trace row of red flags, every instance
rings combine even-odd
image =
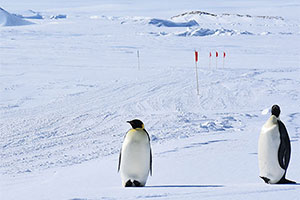
[[[198,62],[198,53],[199,52],[195,51],[195,61]],[[223,58],[227,57],[226,56],[226,54],[224,51],[223,53]],[[219,56],[219,52],[218,54],[217,50],[215,56],[218,57]],[[209,57],[212,57],[212,52],[209,52]]]

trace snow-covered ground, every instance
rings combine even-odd
[[[292,144],[292,156],[287,177],[300,183],[300,150],[299,146],[300,130],[300,25],[299,2],[291,0],[287,1],[213,1],[136,1],[48,1],[26,0],[21,3],[12,0],[1,3],[0,15],[0,199],[70,199],[75,200],[120,199],[297,199],[300,195],[300,185],[266,185],[258,176],[257,145],[260,128],[270,115],[261,115],[263,110],[279,103],[282,110],[281,118],[288,128]],[[146,188],[123,189],[117,169],[119,151],[125,133],[130,128],[126,121],[136,118],[141,119],[150,135],[153,152],[153,176],[149,178]],[[194,50],[199,50],[199,74],[200,96],[196,93]],[[140,55],[140,69],[138,69],[137,50]],[[222,55],[216,60],[215,51]],[[227,52],[223,62],[222,52]],[[214,56],[209,58],[210,51]]]

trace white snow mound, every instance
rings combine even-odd
[[[161,31],[157,33],[155,32],[150,32],[150,34],[158,36],[172,35],[179,36],[187,37],[192,36],[218,36],[247,35],[261,35],[261,36],[273,34],[286,35],[292,35],[295,33],[288,30],[288,33],[286,28],[288,25],[286,21],[283,17],[277,16],[270,16],[264,15],[260,16],[244,14],[231,14],[227,13],[217,14],[199,11],[191,11],[171,17],[170,19],[163,19],[153,18],[148,20],[148,24],[153,25],[160,28],[163,32]],[[187,28],[187,30],[178,32],[179,28]]]
[[[17,26],[28,25],[33,24],[33,23],[23,19],[20,17],[16,15],[10,13],[6,11],[2,8],[0,6],[0,26]]]
[[[198,26],[199,24],[194,20],[190,20],[186,22],[175,22],[168,20],[166,20],[154,18],[150,20],[149,23],[150,24],[154,25],[158,27],[164,26],[167,27],[187,27]]]
[[[44,15],[43,17],[40,12],[37,12],[33,10],[27,10],[20,13],[16,14],[14,14],[14,15],[23,19],[44,19]]]
[[[195,29],[189,29],[186,31],[179,33],[178,33],[174,35],[181,36],[201,36],[218,35],[230,35],[228,36],[235,35],[254,35],[253,33],[246,31],[240,31],[229,29],[223,29],[225,28],[217,29],[210,29],[202,28],[199,28]]]

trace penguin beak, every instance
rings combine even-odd
[[[132,127],[132,121],[127,121],[127,123],[129,123]]]

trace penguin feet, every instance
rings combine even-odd
[[[133,184],[131,180],[128,180],[125,185],[125,187],[133,187]]]
[[[137,187],[142,187],[141,183],[138,181],[134,180],[133,182],[136,188]]]
[[[284,177],[276,184],[296,184],[296,182],[286,179]]]
[[[261,177],[264,181],[264,182],[268,184],[270,180],[269,178],[263,177],[260,176],[260,179]]]
[[[129,180],[128,180],[125,185],[125,187],[143,187],[143,186],[139,181],[133,180],[135,181]]]
[[[282,177],[282,179],[278,182],[275,184],[298,184],[296,182],[289,180],[284,177]],[[269,183],[270,179],[265,177],[259,177],[263,179],[265,183],[269,184],[271,183]]]

